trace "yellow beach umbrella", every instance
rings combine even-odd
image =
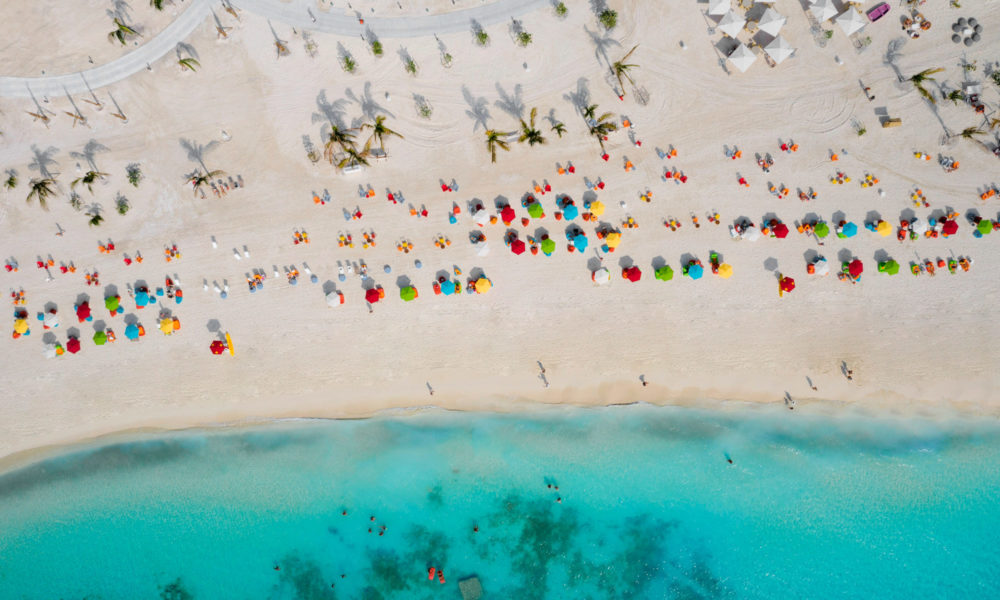
[[[876,232],[883,237],[888,237],[892,232],[892,228],[888,222],[882,221],[877,225]]]
[[[172,319],[168,318],[163,318],[160,323],[160,330],[166,335],[170,335],[174,330],[174,323]]]
[[[228,349],[231,356],[234,356],[235,352],[233,344],[229,333],[227,332],[225,336]]]
[[[481,294],[486,292],[490,290],[492,286],[491,281],[484,277],[482,277],[475,282],[475,291]]]
[[[16,319],[14,325],[14,330],[18,335],[23,334],[29,329],[27,321],[24,319]]]
[[[617,232],[614,232],[607,235],[605,240],[605,244],[610,248],[616,248],[620,244],[621,238],[621,234]]]
[[[731,265],[727,263],[722,263],[718,268],[718,275],[724,279],[727,279],[731,277],[733,273],[733,269]]]
[[[596,200],[590,204],[589,210],[592,215],[597,216],[601,216],[605,210],[605,206],[600,200]]]

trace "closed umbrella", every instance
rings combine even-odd
[[[104,345],[107,341],[107,334],[103,331],[96,331],[93,337],[93,340],[96,345]]]
[[[587,249],[589,242],[588,238],[583,233],[576,235],[573,239],[573,244],[578,251],[582,253]]]
[[[482,277],[476,281],[474,285],[476,292],[481,294],[487,292],[491,289],[492,285],[491,281],[484,277]]]
[[[133,323],[128,325],[125,329],[124,334],[128,339],[133,340],[138,339],[139,335],[139,329],[137,325]]]
[[[863,262],[859,259],[855,259],[849,264],[848,269],[849,273],[852,278],[857,278],[862,274],[863,270]]]
[[[602,216],[605,210],[605,206],[600,200],[596,200],[591,203],[589,209],[590,213],[595,216]]]
[[[789,230],[787,226],[783,223],[779,223],[771,230],[775,237],[780,238],[784,238],[788,236]]]
[[[547,238],[541,241],[541,249],[543,253],[549,256],[555,251],[556,245],[554,241],[550,238]]]
[[[571,204],[567,204],[563,209],[563,215],[566,220],[572,220],[576,218],[579,214],[579,210],[575,205]]]
[[[830,232],[829,227],[826,222],[818,222],[814,227],[814,234],[819,238],[824,238],[828,236]]]
[[[887,221],[880,221],[876,227],[876,231],[880,236],[884,237],[888,237],[892,232],[892,228]]]
[[[531,204],[527,207],[527,211],[530,217],[536,219],[544,217],[544,211],[542,207],[539,203],[536,202]]]
[[[376,288],[371,288],[366,291],[365,298],[367,302],[373,304],[378,302],[380,298],[380,294]]]
[[[668,265],[664,265],[654,270],[654,275],[655,279],[662,281],[670,281],[673,277],[674,273],[672,268]]]
[[[952,220],[949,220],[944,223],[942,230],[942,233],[947,236],[948,235],[954,235],[958,229],[958,225],[956,221]]]
[[[624,278],[625,278],[632,282],[638,282],[641,278],[641,272],[638,267],[632,266],[632,267],[625,269],[623,273]]]
[[[514,210],[508,205],[502,209],[500,216],[501,216],[501,219],[504,223],[509,225],[516,217]]]
[[[600,285],[604,285],[609,283],[611,279],[610,272],[607,268],[602,267],[592,273],[592,280]]]
[[[718,268],[718,274],[721,278],[726,279],[730,278],[733,273],[733,269],[731,265],[727,263],[722,263]]]
[[[76,312],[78,318],[81,323],[85,321],[91,317],[91,310],[89,306],[89,302],[86,301],[78,305]]]
[[[526,246],[524,242],[516,238],[510,245],[511,252],[517,255],[523,254],[525,252]]]
[[[702,266],[696,263],[688,266],[686,275],[687,274],[691,279],[695,280],[700,279],[703,275],[704,270]]]
[[[413,300],[417,297],[417,292],[415,288],[411,286],[407,286],[400,290],[400,298],[404,301],[409,302]]]

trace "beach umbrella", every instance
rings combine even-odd
[[[91,315],[91,310],[89,306],[89,302],[86,301],[78,305],[76,312],[78,318],[80,322],[86,321]]]
[[[220,340],[214,340],[210,346],[210,351],[215,355],[221,355],[226,349],[225,343]]]
[[[523,254],[526,250],[526,246],[524,242],[518,239],[516,239],[511,242],[510,246],[511,252],[517,255]]]
[[[575,205],[571,204],[567,204],[563,209],[563,215],[566,220],[572,220],[576,218],[579,214],[579,210]]]
[[[550,238],[547,238],[541,241],[541,249],[543,253],[549,256],[555,251],[556,245],[554,241]]]
[[[103,331],[98,331],[94,333],[93,340],[96,345],[104,345],[107,341],[107,334]]]
[[[835,21],[840,27],[846,35],[851,35],[865,27],[866,20],[859,11],[849,6],[845,11],[836,17]]]
[[[857,278],[862,274],[863,270],[863,262],[859,259],[854,259],[848,266],[849,275],[853,278]]]
[[[604,285],[609,283],[611,279],[610,272],[607,268],[602,267],[598,269],[592,273],[592,280],[596,283],[600,285]]]
[[[787,277],[782,277],[779,281],[779,290],[785,293],[793,291],[795,288],[795,282],[793,278]]]
[[[612,232],[606,236],[605,240],[605,244],[610,248],[617,248],[620,243],[621,239],[621,234],[617,232]]]
[[[336,291],[332,291],[326,295],[326,301],[328,306],[335,307],[343,304],[344,300],[343,296],[340,292]]]
[[[54,344],[45,344],[42,353],[45,358],[53,358],[57,356],[57,346]]]
[[[472,216],[475,223],[480,226],[484,226],[489,223],[490,219],[489,213],[484,209],[478,209]]]
[[[46,328],[54,328],[59,326],[59,320],[57,314],[54,312],[49,312],[45,315],[43,323]]]
[[[474,287],[476,292],[481,294],[487,292],[491,289],[492,285],[491,281],[485,277],[481,277],[475,282]]]
[[[892,259],[887,260],[889,261],[883,261],[878,264],[878,270],[885,273],[889,275],[893,275],[898,274],[900,268],[898,262]]]
[[[708,14],[714,16],[723,15],[731,11],[731,0],[709,0]]]
[[[623,273],[624,277],[625,278],[632,282],[638,282],[641,278],[641,272],[638,267],[632,266],[632,267],[625,269]]]
[[[780,30],[786,22],[787,19],[771,7],[768,7],[758,20],[758,28],[768,34],[774,36],[778,36]],[[776,58],[776,62],[780,62]]]
[[[139,291],[135,293],[135,301],[137,308],[142,308],[149,304],[149,297],[147,292],[143,291]]]
[[[230,335],[228,332],[225,334],[226,346],[231,356],[235,356],[235,351],[233,343]]]
[[[573,244],[578,251],[582,253],[588,248],[589,241],[585,234],[582,233],[577,235],[573,238]]]
[[[746,227],[741,235],[742,239],[752,242],[759,240],[761,236],[760,230],[756,226],[751,224]]]
[[[756,60],[756,56],[745,44],[741,43],[729,54],[729,59],[741,72],[745,72]]]
[[[527,207],[527,211],[530,217],[536,219],[541,218],[544,214],[544,210],[540,203],[535,202],[531,204]]]
[[[830,232],[828,224],[824,222],[818,222],[814,227],[814,234],[819,238],[824,238],[828,236]]]
[[[991,220],[987,219],[982,219],[977,225],[977,230],[980,234],[985,235],[989,234],[993,229],[993,224]]]
[[[23,319],[16,319],[14,325],[14,331],[18,334],[22,335],[26,333],[29,328],[27,320]]]
[[[924,221],[917,219],[915,219],[910,222],[911,231],[918,235],[922,235],[928,231],[928,224]]]
[[[366,291],[365,298],[367,302],[373,304],[378,302],[380,298],[379,292],[377,288],[371,288]]]
[[[654,275],[655,279],[662,281],[670,281],[673,277],[674,273],[672,268],[668,265],[664,265],[654,270]]]
[[[160,321],[159,328],[165,335],[169,335],[173,333],[174,329],[174,324],[172,318],[164,318]]]
[[[695,264],[689,265],[687,269],[687,274],[691,279],[695,280],[699,279],[703,276],[704,270],[702,266],[696,263]]]
[[[476,244],[475,246],[477,249],[477,256],[481,256],[480,257],[488,255],[489,251],[490,251],[490,247],[488,243],[483,241]]]
[[[771,230],[775,237],[780,238],[784,238],[788,236],[789,231],[787,226],[783,223],[779,223]]]
[[[884,237],[888,237],[892,232],[892,228],[887,221],[880,221],[876,227],[876,231],[880,236]]]
[[[815,274],[822,276],[828,275],[830,269],[828,261],[824,258],[820,258],[813,262],[815,269]]]
[[[743,29],[746,22],[745,18],[734,11],[730,10],[722,17],[717,26],[719,30],[729,37],[735,38]]]
[[[808,9],[820,24],[821,23],[837,15],[837,11],[831,0],[818,0]]]
[[[456,286],[455,282],[450,280],[446,280],[440,284],[440,288],[442,293],[447,296],[454,294],[456,290]]]
[[[731,277],[733,273],[733,269],[731,265],[727,263],[722,263],[724,264],[719,265],[717,274],[723,279],[727,279]]]
[[[111,296],[105,299],[105,304],[106,308],[109,312],[114,313],[116,312],[120,304],[120,298],[117,296]]]
[[[778,64],[782,63],[785,59],[789,58],[795,51],[785,39],[779,35],[766,46],[762,49]]]
[[[952,220],[949,220],[944,223],[942,230],[943,235],[954,235],[958,229],[958,225],[956,221]]]
[[[138,339],[139,335],[139,327],[134,323],[128,325],[125,329],[124,334],[128,339],[133,340]]]
[[[840,238],[847,238],[854,237],[857,233],[858,229],[856,224],[852,222],[848,222],[838,229],[837,236]]]
[[[81,347],[80,343],[78,338],[73,337],[68,339],[66,346],[66,350],[71,353],[74,354],[80,351]]]
[[[415,288],[411,286],[408,286],[400,289],[400,297],[403,301],[408,302],[414,300],[417,296],[417,292]]]
[[[501,219],[505,224],[509,224],[515,220],[516,216],[515,211],[508,205],[503,208],[500,214]]]
[[[596,200],[590,203],[589,211],[595,216],[602,216],[605,210],[605,206],[600,200]]]

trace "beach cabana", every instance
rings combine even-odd
[[[603,268],[598,269],[592,273],[592,281],[600,285],[604,285],[610,283],[611,277],[610,272],[607,268],[601,267]]]
[[[641,278],[641,270],[637,267],[633,266],[623,270],[622,277],[632,282],[638,282]]]
[[[790,57],[795,51],[782,36],[779,35],[766,46],[762,49],[773,59],[776,64],[780,64],[786,59]]]
[[[730,37],[735,38],[743,29],[746,23],[745,19],[734,11],[730,10],[723,16],[718,25],[718,29],[726,35]]]
[[[344,304],[344,299],[343,294],[338,291],[334,290],[327,294],[325,298],[328,306],[335,307]]]
[[[654,275],[655,279],[662,281],[668,281],[672,280],[674,273],[672,268],[668,265],[664,265],[654,270]]]
[[[744,73],[755,61],[756,56],[745,44],[741,43],[729,54],[729,59],[737,69]]]
[[[810,6],[809,11],[820,24],[832,18],[837,15],[837,11],[831,0],[816,0],[816,2]]]
[[[71,353],[74,354],[80,351],[81,347],[80,342],[78,338],[73,337],[68,339],[66,346],[66,350]]]
[[[724,279],[727,279],[731,277],[733,273],[733,269],[731,265],[727,263],[724,263],[718,266],[717,275]]]
[[[859,11],[854,8],[849,6],[845,11],[836,17],[835,21],[848,37],[864,28],[866,20]]]
[[[378,289],[374,287],[367,290],[365,294],[365,298],[368,303],[372,304],[377,303],[380,299],[380,295]]]
[[[768,7],[759,19],[757,25],[760,30],[772,36],[778,36],[780,30],[786,22],[786,18],[771,7]]]
[[[417,298],[418,294],[416,288],[411,286],[407,286],[400,289],[400,297],[404,302],[409,302]]]
[[[124,332],[125,337],[130,340],[134,341],[138,339],[140,335],[139,328],[135,323],[127,325]]]
[[[516,239],[511,242],[510,247],[511,252],[516,255],[519,255],[524,253],[526,249],[526,246],[524,242],[518,239]]]
[[[731,11],[731,0],[709,0],[708,14],[714,16],[723,15]]]
[[[485,277],[481,277],[475,282],[474,287],[476,293],[481,294],[488,292],[491,289],[492,285],[491,281]]]

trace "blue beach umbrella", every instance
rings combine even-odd
[[[579,234],[573,238],[573,245],[579,252],[583,253],[587,249],[589,242],[588,238],[583,234]]]
[[[124,333],[125,337],[131,340],[136,340],[139,336],[139,330],[137,325],[133,323],[128,325],[125,329]]]
[[[135,293],[135,300],[137,307],[144,307],[150,303],[150,299],[148,293],[143,291]]]
[[[563,215],[566,220],[572,220],[576,218],[579,214],[578,208],[574,205],[568,205],[563,208]]]
[[[441,292],[445,295],[452,295],[455,291],[455,287],[456,287],[454,282],[450,280],[446,280],[446,281],[440,284]]]
[[[858,230],[857,225],[852,222],[848,222],[841,228],[841,232],[836,235],[842,238],[848,238],[853,237],[857,234]]]
[[[689,266],[687,274],[691,279],[695,280],[700,279],[703,275],[703,266],[696,264]]]

